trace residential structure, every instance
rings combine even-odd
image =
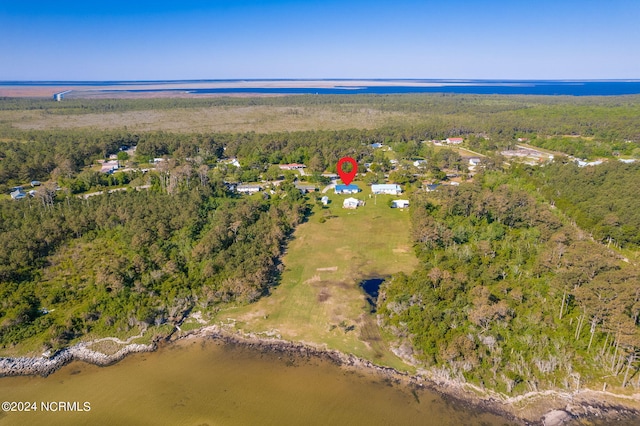
[[[22,189],[18,189],[10,193],[11,198],[15,200],[21,199],[26,197],[28,195],[21,190]]]
[[[409,207],[409,200],[393,200],[391,206],[393,208],[405,208]]]
[[[361,191],[359,187],[355,184],[351,184],[347,185],[340,184],[335,186],[335,194],[353,194],[357,193]]]
[[[329,203],[329,198],[327,196],[323,196],[321,199],[322,204],[324,205],[328,205]]]
[[[101,166],[101,172],[104,173],[108,174],[112,173],[119,168],[119,165],[117,160],[112,160],[114,161],[104,161]]]
[[[301,184],[296,182],[295,185],[295,187],[301,191],[303,193],[307,193],[316,191],[316,187],[315,185]]]
[[[307,167],[303,164],[293,163],[289,164],[278,165],[281,170],[300,170],[305,168]]]
[[[481,163],[481,159],[478,157],[471,157],[468,159],[470,167],[471,166],[477,166]]]
[[[240,193],[249,194],[253,194],[258,192],[262,190],[262,186],[257,184],[241,184],[236,186],[235,190]]]
[[[464,139],[459,137],[455,137],[457,138],[447,138],[446,141],[447,144],[455,145],[463,143]]]
[[[394,184],[373,184],[371,187],[372,193],[377,194],[386,194],[397,195],[402,193],[402,189],[400,185]]]
[[[579,167],[591,166],[595,166],[599,165],[603,163],[603,160],[598,160],[590,162],[585,161],[581,160],[576,160],[577,163]]]
[[[364,201],[356,199],[357,198],[348,197],[350,198],[346,198],[343,202],[343,208],[351,209],[355,209],[360,206],[364,206]]]

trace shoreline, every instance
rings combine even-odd
[[[212,325],[185,332],[176,330],[164,339],[156,339],[150,344],[138,344],[119,341],[125,346],[110,356],[88,348],[93,344],[106,338],[80,343],[59,351],[49,357],[0,357],[0,378],[12,376],[48,376],[69,363],[80,361],[103,367],[115,364],[131,353],[154,352],[161,346],[188,339],[212,339],[222,344],[237,345],[264,352],[278,353],[298,357],[320,359],[348,369],[375,374],[398,384],[432,391],[445,398],[454,400],[458,403],[498,415],[509,421],[521,424],[561,425],[576,422],[582,419],[609,421],[624,419],[640,418],[640,394],[620,395],[609,392],[586,389],[570,392],[551,390],[532,392],[512,397],[467,383],[436,376],[432,371],[421,370],[415,374],[400,371],[394,368],[377,365],[371,361],[335,350],[322,348],[306,343],[263,337],[235,330],[231,331],[218,325]],[[605,400],[604,396],[615,399],[615,403]],[[635,406],[623,403],[627,401],[636,402]]]

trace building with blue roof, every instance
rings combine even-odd
[[[355,184],[351,184],[347,185],[340,184],[335,186],[335,194],[352,194],[357,193],[361,191],[359,187]]]

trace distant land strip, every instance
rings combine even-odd
[[[131,98],[229,96],[269,96],[303,94],[386,94],[409,93],[448,93],[471,94],[534,95],[606,96],[640,94],[640,80],[442,80],[398,79],[363,79],[267,80],[206,80],[184,81],[148,81],[44,82],[0,81],[0,97],[51,97],[58,92],[71,91],[64,97],[73,98]]]

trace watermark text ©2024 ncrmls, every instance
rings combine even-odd
[[[87,412],[91,411],[91,403],[87,401],[42,401],[38,402],[34,401],[5,401],[1,404],[3,412],[35,412],[39,411],[46,412]]]

